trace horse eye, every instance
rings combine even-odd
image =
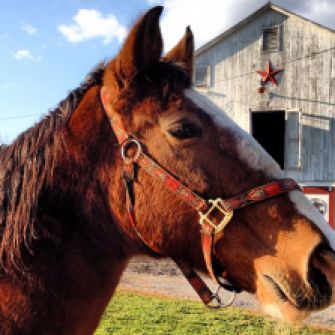
[[[201,128],[196,125],[192,123],[180,123],[172,126],[168,131],[172,136],[180,140],[191,139],[191,138],[200,137],[202,133],[202,132]]]

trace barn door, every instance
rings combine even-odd
[[[285,117],[286,119],[285,113],[282,109],[277,111],[262,111],[252,112],[251,117],[251,121],[252,135],[276,162],[280,165],[281,169],[284,169],[285,137]]]
[[[285,139],[285,170],[296,170],[301,168],[301,111],[297,110],[286,110],[286,116]]]

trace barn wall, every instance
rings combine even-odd
[[[211,77],[209,87],[198,89],[206,94],[245,130],[250,131],[250,110],[256,111],[265,110],[288,110],[286,125],[286,149],[285,164],[287,174],[303,182],[313,181],[330,182],[335,182],[335,50],[324,51],[335,47],[335,34],[312,23],[294,16],[287,16],[276,11],[268,11],[247,24],[245,27],[234,33],[196,57],[196,66],[210,65]],[[269,95],[256,93],[260,82],[260,77],[255,71],[259,69],[265,69],[269,59],[275,68],[284,68],[284,72],[277,77],[280,81],[279,87],[268,86]],[[262,34],[262,28],[278,25],[282,32],[282,47],[280,51],[267,53],[261,52]]]

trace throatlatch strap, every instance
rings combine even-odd
[[[176,259],[173,260],[180,269],[185,277],[196,292],[205,305],[206,305],[210,304],[213,299],[213,295],[211,290],[209,289],[207,285],[202,279],[194,270],[192,267],[191,267],[186,263]]]

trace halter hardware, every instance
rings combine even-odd
[[[222,287],[220,286],[219,285],[215,293],[212,294],[212,300],[207,306],[212,309],[218,309],[230,306],[234,301],[236,297],[236,292],[234,291],[231,292],[231,295],[227,302],[223,302],[221,297],[219,294],[220,291]]]
[[[208,224],[213,227],[214,231],[214,235],[220,233],[231,220],[233,216],[233,210],[226,210],[222,205],[222,198],[218,198],[214,200],[211,199],[207,201],[210,205],[209,209],[204,213],[202,211],[198,211],[200,217],[199,220],[199,224],[204,228],[205,225]],[[213,222],[212,219],[214,212],[219,212],[223,217],[219,222],[218,224]],[[206,233],[207,229],[203,229],[203,232]]]
[[[136,139],[132,137],[127,139],[121,144],[121,148],[120,150],[122,159],[125,164],[130,164],[136,162],[140,156],[142,152],[142,146],[140,142]],[[135,145],[136,150],[130,157],[128,154],[128,150]]]

